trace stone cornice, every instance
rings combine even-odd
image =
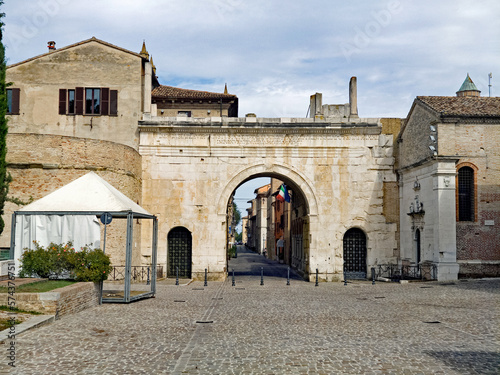
[[[314,122],[310,123],[241,123],[237,122],[233,123],[216,123],[218,122],[196,123],[141,121],[138,126],[140,132],[168,133],[223,134],[247,134],[251,135],[258,134],[293,134],[302,135],[306,134],[317,135],[377,135],[381,134],[381,126],[375,123],[371,124],[358,124],[318,123]]]

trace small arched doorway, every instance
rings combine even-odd
[[[181,278],[191,278],[192,262],[192,236],[188,229],[181,227],[176,227],[171,230],[168,235],[168,242],[167,277],[176,277],[178,268],[178,276]]]
[[[421,260],[421,236],[420,229],[416,229],[415,235],[416,245],[416,263],[419,264]]]
[[[363,279],[367,277],[366,252],[367,254],[366,245],[366,237],[363,231],[358,228],[350,228],[345,234],[343,240],[344,271],[350,279]]]

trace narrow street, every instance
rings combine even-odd
[[[237,258],[230,258],[228,269],[230,278],[232,275],[232,270],[234,269],[235,278],[241,279],[242,276],[245,279],[260,279],[262,270],[264,278],[287,278],[288,269],[288,265],[279,263],[275,261],[268,259],[262,255],[250,250],[243,245],[237,245]],[[290,279],[294,280],[305,281],[297,272],[290,268]]]

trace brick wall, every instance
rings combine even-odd
[[[98,305],[99,304],[100,288],[98,283],[88,282],[81,282],[48,292],[42,293],[15,293],[16,307],[20,309],[39,312],[50,315],[56,315],[56,319],[61,316],[78,312]],[[0,293],[0,305],[8,305],[8,293]]]
[[[460,274],[471,276],[477,275],[494,276],[500,275],[500,175],[500,151],[498,145],[500,141],[500,124],[455,124],[455,154],[461,155],[456,167],[469,166],[475,170],[475,208],[476,212],[475,221],[457,221],[457,260],[461,261],[460,266]]]

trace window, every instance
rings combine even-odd
[[[70,89],[69,91],[68,89],[68,114],[75,114],[75,90]]]
[[[178,116],[181,117],[191,117],[191,111],[178,111]]]
[[[85,114],[100,114],[101,104],[101,97],[100,99],[101,90],[97,88],[87,88],[85,91]]]
[[[14,88],[12,89],[8,89],[6,90],[7,98],[7,114],[14,115],[15,115],[19,114],[20,108],[20,89],[18,88]]]
[[[77,87],[74,89],[59,89],[59,115],[85,115],[108,115],[115,116],[117,115],[118,91],[107,88],[89,88]]]
[[[475,182],[474,169],[468,166],[463,166],[458,170],[457,185],[458,203],[458,221],[475,221]]]

